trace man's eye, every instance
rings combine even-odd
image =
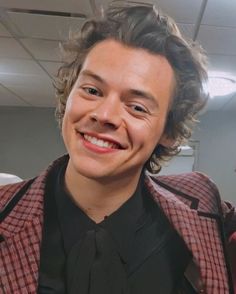
[[[147,110],[143,107],[139,105],[131,105],[131,108],[136,112],[140,112],[147,113]]]
[[[87,93],[91,95],[93,95],[100,96],[100,95],[99,91],[95,88],[91,87],[84,87],[83,90]]]

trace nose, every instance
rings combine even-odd
[[[122,103],[119,98],[119,97],[115,96],[111,96],[109,97],[104,97],[91,113],[90,116],[91,120],[98,123],[99,124],[104,127],[104,126],[110,128],[115,129],[119,128],[119,127],[122,122],[121,103]]]

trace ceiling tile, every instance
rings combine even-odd
[[[41,75],[45,75],[45,72],[40,67],[37,63],[32,60],[13,59],[7,58],[0,58],[0,74],[1,76],[7,75],[10,77],[11,73],[12,74],[20,76],[30,76]],[[2,82],[2,77],[0,79]]]
[[[235,15],[236,9],[236,1],[232,0],[208,0],[207,4],[202,20],[202,24],[212,25],[219,26],[227,26],[236,27],[236,19]]]
[[[180,30],[184,37],[189,39],[193,39],[194,35],[194,25],[190,24],[185,24],[177,23],[178,26]]]
[[[143,2],[151,4],[155,4],[157,8],[161,9],[163,12],[171,16],[177,22],[190,24],[195,23],[199,13],[201,5],[201,1],[191,0],[185,1],[187,0],[147,0],[141,1],[142,0],[136,2]],[[105,6],[107,6],[113,0],[102,0],[104,1],[99,0],[101,1],[97,1],[94,3],[98,2],[101,7],[101,3]]]
[[[28,104],[18,97],[11,92],[6,89],[0,85],[0,106],[29,106]]]
[[[12,38],[3,37],[1,38],[0,39],[0,45],[1,43],[0,50],[0,57],[14,58],[31,59],[31,57],[16,40]]]
[[[0,74],[0,76],[1,84],[8,88],[14,86],[22,86],[22,85],[26,87],[31,86],[31,84],[34,84],[35,87],[35,91],[39,90],[40,91],[43,86],[45,82],[46,84],[49,79],[49,81],[53,80],[49,78],[46,74],[44,75],[36,75],[32,74],[28,75],[22,74]]]
[[[40,62],[40,63],[50,75],[50,76],[54,77],[56,75],[59,68],[62,64],[63,63],[55,62]]]
[[[48,75],[35,63],[33,61],[25,60],[12,60],[2,59],[6,63],[0,61],[0,79],[3,86],[7,88],[18,96],[22,97],[27,103],[33,106],[51,106],[53,99],[53,90],[52,81]]]
[[[236,36],[236,28],[218,27],[208,26],[202,25],[199,30],[198,39],[208,53],[211,54],[235,55],[236,53],[236,38],[235,38],[231,36]]]
[[[44,84],[43,89],[43,90],[36,91],[35,89],[30,88],[12,87],[10,88],[11,90],[16,92],[23,97],[24,97],[24,100],[28,102],[31,105],[35,107],[55,107],[56,103],[55,97],[54,95],[54,91],[52,87],[46,88]]]
[[[232,111],[236,112],[236,92],[233,96],[232,94],[231,100],[230,98],[229,101],[224,105],[223,110],[226,111]]]
[[[208,56],[209,62],[209,70],[226,72],[227,73],[235,76],[236,78],[236,55],[220,55],[216,54],[216,55],[209,54]]]
[[[48,85],[52,85],[52,80],[48,75],[44,74],[44,75],[31,74],[25,75],[27,74],[14,74],[6,75],[0,74],[0,76],[1,84],[6,87],[10,89],[15,93],[18,95],[22,96],[19,93],[14,91],[13,89],[14,87],[34,89],[34,91],[39,93],[45,89],[46,88],[48,88]]]
[[[187,0],[174,0],[176,1],[170,0],[156,0],[157,6],[161,8],[164,12],[171,16],[177,22],[191,24],[195,23],[199,14],[201,6],[201,1],[191,0],[185,1]]]
[[[58,40],[66,39],[69,29],[76,30],[82,25],[84,19],[72,17],[53,16],[11,12],[7,14],[16,26],[24,44],[32,53],[39,62],[45,71],[33,60],[27,59],[29,57],[18,43],[13,39],[9,39],[10,36],[6,29],[0,24],[0,36],[8,37],[5,44],[2,37],[0,40],[1,44],[0,49],[0,79],[5,87],[10,87],[11,91],[27,99],[28,102],[35,106],[51,106],[55,105],[54,92],[51,81],[47,73],[53,76],[60,64],[60,58],[58,52]],[[200,28],[198,39],[209,54],[210,63],[209,68],[213,70],[220,70],[233,73],[236,73],[236,37],[236,20],[235,16],[236,6],[236,1],[228,0],[209,0],[203,17],[203,24]],[[181,31],[189,38],[193,38],[194,24],[197,19],[202,1],[190,0],[146,0],[146,2],[151,3],[155,1],[162,10],[173,17],[179,24]],[[18,1],[14,0],[0,0],[0,6],[6,7],[26,9],[32,9],[78,13],[83,13],[87,15],[91,15],[90,1],[84,0],[43,0],[39,1],[25,0]],[[235,99],[223,99],[218,97],[209,102],[209,110],[217,110],[221,109],[230,110],[235,109]],[[5,99],[3,103],[16,99],[16,102],[8,102],[11,103],[18,103],[18,98],[6,90],[0,89],[0,99]],[[98,4],[102,2],[106,3],[112,1],[108,0],[95,0]],[[6,96],[11,98],[6,100]]]
[[[221,96],[220,96],[212,98],[209,99],[206,107],[208,111],[217,111],[222,109],[226,103],[230,100],[232,95],[228,95],[223,97]]]
[[[59,42],[57,41],[42,40],[36,39],[21,39],[22,42],[33,55],[35,58],[40,60],[47,61],[60,61],[59,44]]]
[[[84,22],[84,19],[72,17],[63,17],[57,16],[39,15],[26,13],[22,13],[10,12],[8,14],[11,20],[18,28],[21,33],[20,37],[32,38],[36,38],[56,40],[60,40],[67,39],[70,30],[77,30],[81,27]]]
[[[9,89],[18,95],[24,98],[24,100],[28,102],[31,105],[37,107],[51,107],[55,105],[55,97],[53,85],[52,86],[52,81],[43,77],[39,77],[36,79],[29,79],[25,78],[22,82],[23,83],[12,83],[8,85],[7,85]]]
[[[26,0],[15,1],[17,0],[1,0],[1,2],[0,6],[6,8],[32,9],[39,10],[53,11],[57,11],[75,13],[80,13],[88,15],[91,15],[92,13],[91,7],[89,1],[85,0],[66,0],[68,1],[62,0],[42,0],[38,1]]]
[[[7,37],[11,37],[10,33],[6,30],[4,26],[0,23],[0,36]]]

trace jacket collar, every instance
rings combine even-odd
[[[157,181],[149,175],[146,175],[146,183],[153,198],[163,210],[172,225],[182,237],[193,255],[193,258],[200,268],[200,272],[206,288],[211,293],[218,293],[220,289],[224,293],[229,293],[229,289],[227,267],[225,261],[224,251],[222,247],[222,240],[219,231],[219,227],[218,223],[219,219],[219,215],[213,207],[217,206],[212,199],[211,194],[211,185],[208,186],[208,191],[202,182],[203,188],[204,189],[200,190],[199,179],[194,173],[190,173],[188,181],[189,189],[193,191],[196,196],[190,195],[182,191],[180,187],[177,188],[182,192],[174,193],[175,189],[169,189],[170,180],[168,183],[168,190],[166,186],[160,185],[160,180],[164,180],[171,177],[158,177]],[[207,212],[203,205],[204,203],[212,208],[210,212]],[[200,194],[208,195],[203,204],[202,203],[202,195]],[[199,186],[197,191],[195,185]],[[182,182],[184,182],[184,178],[182,177]],[[171,184],[175,184],[173,180]]]

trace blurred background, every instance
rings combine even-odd
[[[69,30],[78,30],[86,19],[95,15],[102,6],[108,5],[110,1],[94,0],[43,0],[39,1],[25,0],[0,0],[0,173],[7,173],[14,174],[24,179],[36,175],[53,160],[65,152],[60,133],[54,118],[54,112],[55,100],[52,80],[61,62],[58,48],[59,42],[67,38]],[[174,159],[163,169],[161,173],[175,173],[198,170],[208,174],[217,184],[223,198],[236,204],[236,0],[158,0],[145,2],[154,4],[175,19],[184,35],[199,42],[206,51],[209,59],[209,73],[210,81],[207,87],[211,96],[208,104],[202,115],[189,144],[183,147],[178,157]]]

